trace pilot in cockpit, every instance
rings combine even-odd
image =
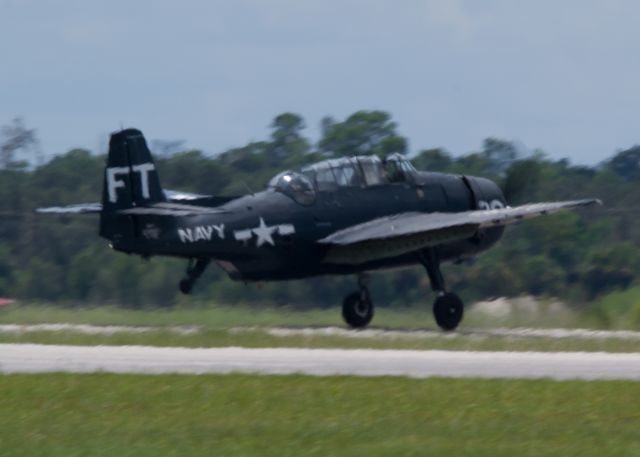
[[[404,181],[404,173],[398,161],[391,157],[384,160],[384,169],[387,176],[387,180],[391,183]]]

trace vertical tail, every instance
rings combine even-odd
[[[103,208],[107,211],[129,208],[133,206],[141,206],[166,200],[162,191],[154,163],[142,132],[136,129],[128,129],[111,134],[102,198]]]
[[[100,228],[100,235],[111,240],[115,243],[120,240],[135,238],[140,235],[140,223],[139,216],[128,216],[115,213],[119,210],[166,201],[152,157],[142,132],[136,129],[131,128],[111,134],[107,163],[105,170],[102,197],[102,208]]]

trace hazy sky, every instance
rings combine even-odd
[[[409,0],[184,0],[180,1],[0,0],[0,125],[22,115],[29,127],[37,128],[45,154],[60,153],[78,145],[94,150],[104,147],[108,133],[123,126],[138,126],[149,139],[185,139],[188,145],[213,153],[267,137],[270,120],[277,114],[289,110],[305,116],[309,136],[317,140],[319,120],[327,114],[340,119],[359,109],[389,110],[410,142],[411,151],[440,146],[458,155],[477,149],[488,135],[517,140],[531,148],[540,147],[554,157],[570,157],[574,162],[594,164],[618,150],[640,142],[640,2],[608,0],[517,1]]]

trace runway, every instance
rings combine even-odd
[[[640,380],[640,353],[595,353],[573,352],[554,353],[528,352],[417,351],[411,350],[364,350],[269,348],[253,349],[232,347],[191,349],[136,346],[73,346],[22,344],[0,344],[0,373],[35,373],[58,372],[86,373],[95,372],[157,374],[168,373],[197,374],[213,373],[302,374],[319,376],[340,375],[369,376],[405,376],[419,378],[435,377],[522,378],[536,378],[596,380],[614,379],[625,380]]]

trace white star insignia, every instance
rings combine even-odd
[[[274,246],[275,244],[272,235],[276,230],[278,226],[267,226],[264,221],[262,217],[260,219],[260,224],[258,228],[252,229],[252,231],[257,237],[257,247],[261,247],[263,244],[268,243]]]

